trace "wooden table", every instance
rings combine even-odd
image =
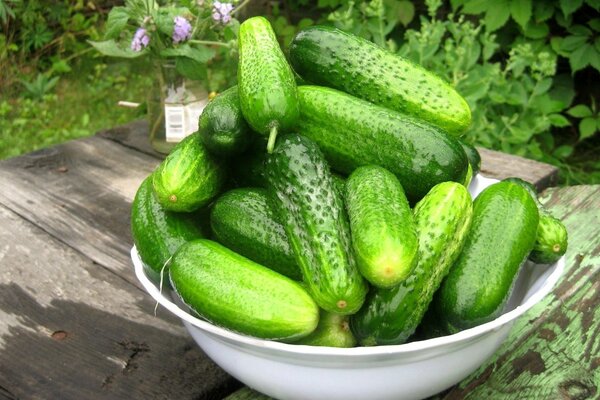
[[[258,398],[262,396],[244,387],[222,371],[195,345],[178,320],[161,307],[154,316],[155,303],[141,288],[134,276],[128,252],[132,244],[129,231],[130,203],[140,182],[161,160],[147,144],[145,123],[140,122],[100,133],[96,135],[0,162],[0,399],[185,399]],[[549,399],[584,399],[600,397],[600,191],[598,185],[546,190],[544,200],[556,216],[562,218],[569,230],[570,238],[566,272],[554,292],[516,323],[507,341],[491,360],[456,387],[438,398]],[[518,176],[536,183],[541,188],[551,185],[556,177],[556,170],[550,166],[503,154],[483,150],[483,174],[494,177]]]

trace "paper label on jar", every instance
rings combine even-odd
[[[197,131],[198,129],[198,120],[208,100],[204,100],[186,104],[188,105],[176,104],[165,104],[165,120],[166,142],[178,142],[187,136]]]

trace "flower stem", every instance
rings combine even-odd
[[[213,45],[225,47],[229,47],[229,44],[227,43],[215,41],[197,40],[188,40],[189,43],[200,44],[209,45]]]
[[[244,0],[242,3],[231,12],[231,15],[233,15],[235,14],[248,4],[251,0]]]

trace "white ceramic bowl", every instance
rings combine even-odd
[[[227,372],[248,386],[278,399],[320,400],[383,399],[418,399],[430,396],[454,385],[469,375],[494,353],[505,339],[515,319],[527,311],[549,293],[560,277],[565,265],[564,257],[551,266],[541,266],[528,263],[522,268],[504,314],[492,321],[452,335],[400,345],[372,347],[361,347],[346,349],[285,344],[241,335],[211,324],[192,315],[174,293],[167,289],[160,292],[156,284],[146,276],[144,267],[134,246],[130,252],[137,277],[148,292],[157,302],[182,319],[184,325],[205,353]],[[497,180],[476,176],[469,189],[473,197]]]

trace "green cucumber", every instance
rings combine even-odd
[[[364,165],[380,165],[396,175],[401,183],[409,200],[414,203],[424,196],[436,184],[446,181],[464,182],[468,167],[468,160],[459,142],[438,129],[413,118],[364,101],[333,89],[315,86],[300,86],[298,89],[301,117],[298,123],[298,133],[311,139],[318,144],[333,169],[348,174],[358,167]]]
[[[252,135],[251,131],[242,114],[240,106],[238,91],[236,85],[226,90],[217,96],[206,105],[199,119],[199,133],[206,148],[213,154],[220,156],[229,157],[243,153],[251,141]]]
[[[481,158],[480,154],[476,148],[472,145],[459,140],[459,142],[463,148],[467,156],[469,164],[472,168],[472,174],[473,176],[479,173],[481,169]]]
[[[164,265],[180,246],[189,241],[200,238],[205,236],[200,225],[196,214],[176,213],[164,210],[157,201],[152,189],[152,174],[141,183],[132,202],[131,215],[131,231],[133,240],[141,259],[150,269],[150,275],[157,280]]]
[[[212,231],[217,241],[236,252],[258,263],[296,280],[301,280],[302,276],[296,262],[283,226],[276,218],[265,189],[257,188],[238,188],[225,193],[216,200],[212,206],[210,218]]]
[[[308,81],[314,84],[332,87],[368,101],[396,111],[415,116],[437,126],[451,134],[458,136],[468,128],[471,122],[471,112],[468,104],[458,92],[439,77],[408,60],[390,52],[365,39],[329,26],[311,26],[299,32],[292,41],[289,50],[291,63],[296,72]]]
[[[245,152],[236,158],[234,162],[231,163],[229,171],[232,179],[237,187],[266,187],[266,184],[264,176],[264,164],[266,160],[267,153],[265,152],[266,142],[262,137],[256,137]]]
[[[464,186],[467,188],[468,188],[473,178],[473,170],[471,164],[469,163],[466,176],[465,177],[465,181],[464,179],[463,186]]]
[[[209,154],[203,145],[199,133],[193,133],[176,145],[169,155],[163,160],[153,175],[153,188],[162,207],[171,211],[193,211],[209,203],[219,192],[225,181],[225,177],[223,169]]]
[[[418,247],[416,229],[411,209],[401,184],[392,173],[379,166],[364,166],[356,169],[346,181],[346,193],[345,200],[350,222],[352,242],[360,272],[373,286],[386,288],[393,287],[405,279],[412,271],[415,265]]]
[[[335,185],[327,164],[318,146],[310,140],[300,135],[290,134],[280,138],[274,151],[267,159],[265,171],[269,193],[272,199],[278,220],[283,224],[307,288],[319,306],[327,311],[340,314],[351,314],[357,311],[363,303],[367,290],[367,285],[358,271],[351,246],[350,230],[341,195]]]
[[[529,259],[535,263],[540,264],[552,264],[559,260],[566,252],[568,245],[568,234],[566,228],[562,222],[551,215],[541,203],[538,198],[536,188],[531,183],[515,177],[505,178],[504,181],[512,182],[520,185],[528,191],[537,205],[540,216],[536,239],[533,250],[529,255]]]
[[[303,345],[320,346],[346,348],[350,348],[356,346],[356,340],[352,334],[349,325],[349,318],[348,316],[331,313],[321,310],[320,315],[319,322],[316,329],[309,335],[293,343]]]
[[[296,282],[280,274],[254,262],[213,241],[203,239],[199,239],[182,245],[169,262],[169,275],[172,286],[183,301],[201,316],[211,322],[237,332],[265,339],[282,340],[294,340],[306,336],[315,330],[319,316],[319,309],[308,293]]]
[[[520,267],[525,261],[535,242],[539,218],[537,206],[527,191],[519,185],[509,182],[498,182],[484,189],[474,201],[472,225],[462,252],[434,298],[434,309],[440,325],[445,331],[452,333],[490,321],[499,316],[508,300]]]
[[[252,17],[243,22],[240,27],[238,40],[239,48],[238,85],[241,108],[245,118],[254,130],[269,137],[267,148],[271,153],[278,132],[291,130],[295,126],[299,113],[295,78],[293,72],[280,48],[270,23],[264,17]]]
[[[413,273],[396,287],[389,289],[377,289],[370,292],[364,307],[351,318],[351,328],[356,337],[362,345],[383,345],[404,343],[413,333],[423,318],[439,286],[458,256],[466,239],[472,218],[472,203],[470,195],[464,186],[453,182],[446,182],[437,185],[415,206],[414,215],[419,243],[418,262]]]
[[[529,255],[529,259],[535,263],[542,264],[551,264],[557,262],[566,252],[568,245],[568,236],[566,228],[561,221],[548,214],[540,214],[540,218],[538,228],[536,239],[533,249]]]

